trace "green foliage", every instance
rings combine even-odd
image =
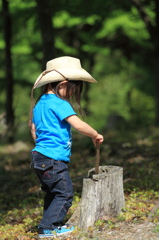
[[[117,115],[123,118],[123,125],[130,127],[145,126],[154,122],[155,114],[154,81],[154,76],[151,69],[149,50],[153,47],[151,43],[149,34],[135,7],[125,1],[122,5],[115,2],[94,1],[85,3],[83,0],[79,0],[74,2],[61,0],[55,7],[52,2],[53,11],[52,24],[53,22],[56,56],[67,55],[71,55],[80,58],[84,67],[98,80],[98,84],[90,85],[89,94],[89,102],[84,102],[88,111],[88,120],[95,128],[102,129],[109,124],[109,116]],[[27,124],[27,118],[29,111],[30,93],[33,83],[41,71],[40,63],[43,57],[41,45],[41,36],[36,9],[36,1],[32,0],[28,1],[15,0],[17,1],[9,1],[9,5],[11,14],[13,31],[12,44],[13,74],[15,82],[14,91],[14,97],[15,121],[21,134]],[[4,65],[4,43],[3,36],[0,32],[0,48],[2,58],[0,74],[0,78],[5,79]],[[153,1],[149,4],[145,4],[145,11],[149,14],[152,24],[155,24],[155,15],[153,9]],[[1,113],[5,112],[5,92],[2,92],[0,99]],[[5,90],[5,80],[1,81],[1,88]],[[144,66],[145,54],[148,54],[149,58]],[[36,89],[35,93],[36,97],[38,92]],[[143,53],[138,55],[139,50]],[[0,25],[4,25],[1,20]],[[21,135],[18,133],[17,138]],[[103,103],[101,108],[101,102]]]
[[[145,45],[146,44],[146,40],[150,37],[148,33],[142,20],[140,20],[139,14],[136,8],[132,7],[131,10],[131,12],[126,12],[120,9],[113,11],[109,19],[105,19],[102,24],[102,27],[99,32],[96,33],[96,37],[100,39],[106,36],[108,36],[109,40],[114,39],[114,37],[118,32],[119,29],[121,29],[124,35],[125,35],[131,39],[133,41],[140,45],[140,44]],[[137,25],[136,23],[137,21]]]
[[[139,221],[146,220],[149,216],[150,211],[153,209],[154,205],[154,203],[152,203],[152,200],[158,200],[159,194],[153,190],[147,191],[141,191],[137,190],[133,192],[132,191],[130,195],[125,197],[126,199],[126,205],[125,207],[118,217],[119,220],[126,221],[135,221],[133,222]],[[159,218],[159,214],[156,214],[154,218],[150,219],[155,222]]]
[[[95,85],[97,84],[92,85],[89,93],[90,101],[90,105],[89,109],[91,113],[91,115],[87,117],[89,122],[95,127],[99,129],[103,127],[109,126],[109,116],[120,116],[122,119],[122,125],[126,128],[129,126],[133,127],[136,126],[146,126],[152,123],[155,117],[154,108],[155,105],[153,96],[148,93],[146,89],[144,93],[140,86],[144,84],[143,79],[145,74],[133,61],[131,62],[126,60],[120,51],[116,51],[110,56],[108,50],[107,54],[103,55],[99,54],[96,60],[97,63],[93,71],[99,84]],[[118,125],[114,125],[115,128],[120,126],[120,122]]]
[[[67,12],[63,10],[61,11],[56,13],[53,19],[53,22],[56,29],[65,27],[63,26],[67,27],[71,27],[75,26],[79,24],[81,24],[81,18],[77,16],[78,17],[73,16],[75,17],[71,17],[71,15]]]
[[[154,230],[154,232],[157,232],[158,234],[159,230],[159,225],[157,225]]]

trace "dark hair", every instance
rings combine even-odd
[[[39,101],[42,95],[47,93],[48,89],[52,90],[56,95],[62,99],[66,100],[66,101],[70,102],[70,103],[73,107],[77,108],[77,109],[83,118],[83,114],[84,116],[81,106],[81,95],[83,88],[83,81],[74,81],[68,80],[70,81],[66,82],[66,96],[64,97],[63,98],[60,94],[60,85],[61,81],[57,82],[52,82],[49,86],[49,84],[46,85],[42,93],[37,100],[36,103]]]
[[[59,92],[61,82],[55,82],[51,83],[51,90],[59,97],[69,102],[70,102],[71,105],[75,106],[81,115],[82,116],[83,116],[83,112],[81,106],[81,95],[83,88],[83,81],[70,81],[70,80],[64,84],[66,84],[66,96],[64,97],[61,96]],[[76,107],[75,105],[76,102]]]

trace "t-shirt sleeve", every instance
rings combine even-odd
[[[71,104],[65,101],[64,101],[56,108],[56,112],[55,112],[57,116],[58,116],[61,121],[68,117],[72,115],[77,115],[73,108],[72,108]]]

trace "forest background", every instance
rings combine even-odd
[[[81,0],[61,0],[57,1],[45,0],[1,0],[0,5],[0,81],[0,135],[1,145],[0,149],[1,167],[1,179],[7,183],[2,185],[2,199],[9,198],[5,195],[6,189],[11,188],[15,190],[14,186],[22,181],[15,173],[21,169],[18,165],[25,165],[26,171],[26,178],[31,176],[28,170],[29,158],[29,152],[33,144],[27,125],[30,107],[30,94],[33,84],[40,73],[44,70],[47,61],[56,57],[67,55],[80,58],[83,67],[97,79],[98,84],[85,84],[82,105],[86,113],[85,120],[105,136],[105,142],[101,151],[102,164],[116,164],[126,168],[124,178],[130,180],[136,168],[127,168],[128,153],[125,149],[130,151],[137,162],[141,167],[140,171],[130,186],[125,187],[125,191],[131,193],[137,185],[141,189],[158,191],[157,175],[158,171],[158,163],[156,159],[158,155],[159,123],[159,6],[158,0],[123,0],[118,2],[113,0],[89,0],[85,1]],[[76,175],[83,176],[92,164],[92,156],[94,152],[91,143],[74,133],[75,137],[78,141],[73,147],[76,154],[72,156],[72,168],[77,169]],[[79,169],[75,160],[76,155],[80,158],[79,162],[84,161],[83,169]],[[10,207],[10,200],[8,205],[3,205],[2,220]],[[13,185],[9,185],[7,176],[8,172],[13,174]],[[144,181],[139,183],[138,178],[145,176],[145,172],[151,181]],[[15,145],[18,141],[22,148],[20,153],[15,151]],[[27,192],[30,186],[37,185],[36,180],[30,180],[30,185],[26,185]],[[78,153],[79,146],[87,158],[87,162],[81,159],[85,156]],[[37,89],[34,93],[35,100],[42,90]],[[10,208],[16,209],[23,208],[17,203]],[[143,158],[150,163],[145,166],[142,162]],[[26,199],[25,193],[19,201]],[[3,225],[11,224],[5,220]],[[17,191],[15,198],[19,196]],[[37,203],[34,198],[35,206]]]

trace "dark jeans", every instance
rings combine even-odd
[[[42,185],[42,190],[46,192],[46,194],[44,200],[44,214],[42,219],[39,225],[39,227],[52,230],[52,229],[56,228],[55,226],[59,225],[63,220],[66,215],[68,210],[72,204],[73,195],[73,191],[72,182],[69,175],[68,171],[68,167],[66,163],[62,161],[59,161],[51,159],[35,151],[33,152],[32,153],[32,164],[35,171]]]

